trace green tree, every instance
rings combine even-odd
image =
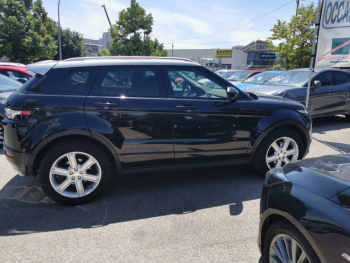
[[[80,33],[69,29],[69,28],[65,28],[67,29],[62,30],[61,36],[62,50],[62,59],[65,59],[75,57],[80,57],[89,56],[88,52],[87,51],[83,42],[83,35]],[[55,38],[56,42],[56,45],[60,45],[58,43],[58,37],[59,39],[58,33]],[[55,60],[59,60],[59,56],[57,48],[57,53],[55,57],[54,58]],[[58,32],[58,27],[57,30]]]
[[[282,21],[278,20],[276,25],[271,30],[273,34],[268,40],[269,42],[269,49],[276,51],[281,60],[280,62],[283,64],[286,69],[290,69],[308,67],[310,63],[310,57],[312,49],[312,45],[314,29],[314,25],[316,20],[316,13],[317,9],[313,3],[307,6],[303,6],[298,9],[298,16],[293,16],[289,22]],[[272,41],[279,43],[275,45]]]
[[[1,19],[3,24],[0,28],[0,57],[5,55],[12,61],[26,64],[31,63],[40,59],[52,59],[57,52],[57,47],[54,40],[56,29],[53,20],[49,18],[45,10],[42,5],[42,0],[38,0],[33,3],[33,0],[25,0],[21,1],[13,0],[0,0],[0,13],[5,14]]]
[[[108,50],[103,48],[98,51],[98,56],[110,56],[110,54]]]
[[[119,14],[119,18],[116,22],[116,24],[112,26],[111,31],[112,38],[113,40],[109,48],[109,53],[112,55],[139,56],[143,55],[150,56],[167,56],[167,53],[164,49],[163,44],[160,44],[157,39],[153,40],[149,37],[152,31],[153,19],[152,14],[146,14],[145,9],[140,6],[135,0],[131,0],[131,6],[123,10]]]

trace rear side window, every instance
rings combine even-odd
[[[96,82],[94,90],[96,91],[96,95],[122,97],[160,97],[160,90],[159,81],[160,77],[157,69],[153,68],[145,67],[106,67],[101,70],[98,80]]]
[[[94,80],[98,72],[98,68],[94,67],[88,67],[84,68],[75,68],[53,69],[48,72],[44,77],[38,74],[21,88],[21,91],[31,92],[44,94],[77,95],[87,95]]]
[[[334,73],[336,84],[337,85],[341,85],[345,84],[350,83],[350,75],[346,73],[337,72],[335,73]]]

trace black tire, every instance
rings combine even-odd
[[[269,252],[271,243],[276,236],[280,234],[284,234],[289,236],[296,240],[305,252],[312,263],[321,263],[315,252],[312,247],[306,239],[297,228],[287,221],[281,220],[273,223],[269,228],[266,234],[263,245],[263,256],[265,260],[266,263],[270,262],[269,261]]]
[[[270,132],[262,141],[259,146],[255,154],[253,161],[254,168],[262,175],[265,176],[265,175],[269,169],[266,162],[266,155],[269,148],[272,143],[279,138],[284,137],[289,137],[291,138],[297,143],[299,151],[299,155],[298,159],[301,159],[303,157],[305,149],[302,141],[298,134],[291,130],[286,128],[280,128]]]
[[[41,163],[38,174],[40,183],[43,190],[51,199],[59,203],[70,205],[78,205],[87,203],[92,201],[98,197],[106,188],[110,182],[111,174],[111,164],[109,159],[106,153],[97,146],[86,142],[72,141],[66,141],[55,146],[46,154]],[[71,152],[81,152],[86,153],[92,156],[99,164],[101,168],[101,179],[99,183],[95,189],[90,193],[82,197],[77,197],[73,198],[64,196],[58,193],[53,187],[50,182],[50,171],[52,166],[59,157]]]
[[[350,114],[346,115],[345,115],[347,123],[348,122],[350,122]]]

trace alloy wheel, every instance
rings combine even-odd
[[[99,184],[101,180],[102,175],[102,171],[100,166],[96,159],[90,155],[86,153],[80,152],[70,152],[58,158],[54,163],[51,168],[50,173],[50,182],[54,190],[61,195],[66,197],[73,198],[77,198],[85,196],[89,194],[95,190]]]
[[[288,137],[281,137],[273,142],[268,149],[266,156],[266,162],[269,169],[278,168],[282,167],[288,163],[297,161],[299,154],[299,149],[297,143],[292,138]]]
[[[307,255],[305,251],[301,246],[295,239],[288,235],[284,234],[280,234],[275,236],[271,243],[269,251],[269,263],[309,263],[311,262]]]

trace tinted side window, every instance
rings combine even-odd
[[[340,85],[348,83],[350,83],[350,75],[346,73],[336,72],[334,73],[336,84],[336,85]]]
[[[101,71],[97,84],[97,88],[100,92],[100,95],[122,97],[120,96],[129,97],[159,97],[160,95],[159,82],[160,76],[158,76],[158,72],[155,68],[121,67],[104,67]]]
[[[317,80],[321,81],[322,86],[334,85],[333,80],[333,73],[331,72],[325,72],[315,77],[315,80]]]
[[[53,69],[51,70],[44,76],[37,75],[35,78],[35,82],[29,81],[34,84],[32,86],[26,85],[25,90],[27,91],[46,94],[51,94],[70,95],[74,94],[81,95],[85,95],[88,93],[92,83],[98,72],[98,68],[92,67],[87,67],[85,68],[75,68]]]
[[[192,67],[190,68],[168,68],[167,71],[168,79],[171,85],[170,96],[182,98],[182,97],[199,98],[203,98],[207,99],[210,98],[215,99],[222,98],[226,98],[226,85],[225,85],[205,72],[197,68]]]

